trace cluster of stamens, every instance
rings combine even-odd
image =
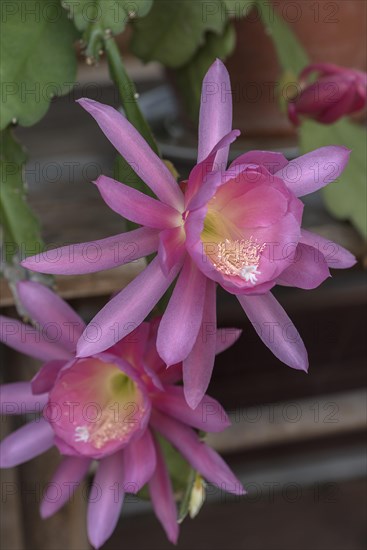
[[[260,261],[260,256],[266,245],[266,243],[260,245],[252,236],[248,239],[244,240],[233,240],[226,239],[218,244],[215,253],[211,256],[214,265],[216,269],[226,275],[234,276],[238,276],[248,282],[256,284],[258,275],[262,273],[257,269]]]
[[[75,442],[91,443],[96,449],[102,449],[109,441],[122,440],[129,436],[131,431],[136,429],[136,426],[146,409],[141,408],[139,416],[129,421],[114,418],[113,414],[108,413],[103,416],[95,426],[78,426],[75,428],[74,437]]]

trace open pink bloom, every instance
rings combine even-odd
[[[169,475],[157,436],[161,433],[205,479],[222,489],[235,494],[244,494],[242,485],[217,453],[201,441],[196,430],[215,432],[224,430],[229,424],[227,415],[217,401],[205,395],[195,411],[186,404],[182,387],[175,385],[182,377],[182,364],[168,370],[157,353],[155,345],[159,320],[142,324],[127,337],[104,353],[80,359],[74,357],[75,340],[64,328],[74,326],[79,334],[84,328],[83,323],[67,304],[43,286],[32,282],[22,282],[18,288],[24,307],[39,324],[38,330],[9,318],[1,317],[1,340],[16,349],[46,362],[31,382],[22,382],[3,385],[1,389],[1,410],[3,414],[43,413],[41,417],[27,424],[4,439],[0,448],[0,466],[4,468],[16,466],[41,454],[56,444],[63,458],[52,480],[51,488],[56,486],[56,496],[47,490],[41,505],[41,514],[45,519],[58,511],[68,500],[88,472],[92,460],[99,460],[88,508],[88,532],[91,543],[98,549],[111,534],[119,518],[125,493],[137,493],[147,482],[155,513],[162,524],[170,541],[176,542],[178,535],[176,507]],[[217,331],[216,353],[223,351],[237,339],[240,331]],[[51,324],[55,341],[50,343]]]
[[[159,327],[157,342],[158,353],[168,366],[183,362],[183,375],[186,399],[193,408],[199,403],[208,386],[214,362],[216,337],[214,330],[207,330],[216,324],[216,283],[237,297],[260,337],[279,359],[294,369],[307,370],[307,354],[302,340],[285,312],[269,291],[276,283],[308,289],[315,288],[329,276],[329,266],[344,268],[355,264],[355,259],[349,252],[336,245],[331,259],[329,243],[320,237],[301,229],[303,204],[298,197],[315,191],[337,178],[347,163],[350,151],[343,147],[324,147],[290,162],[281,153],[253,151],[240,156],[227,168],[229,146],[240,133],[232,129],[232,103],[228,71],[218,59],[208,71],[203,82],[199,129],[198,163],[191,172],[188,181],[178,185],[171,173],[124,116],[109,106],[87,99],[80,100],[80,104],[93,116],[106,136],[155,194],[155,199],[103,175],[95,182],[103,198],[110,207],[124,217],[143,226],[133,231],[98,241],[64,247],[52,252],[52,258],[46,253],[24,260],[23,266],[44,273],[79,274],[111,268],[158,251],[157,255],[141,274],[109,302],[91,322],[100,335],[92,341],[85,332],[78,343],[78,355],[82,357],[103,351],[125,336],[143,321],[178,275],[177,283]],[[90,262],[87,251],[90,246],[99,252],[99,261]],[[285,329],[293,334],[291,338],[284,338]],[[116,251],[123,252],[117,259]]]
[[[323,124],[332,124],[344,116],[360,111],[366,106],[367,88],[367,74],[361,71],[326,63],[308,65],[301,73],[299,77],[300,93],[288,103],[288,114],[291,121],[296,125],[300,124],[299,116],[314,119]],[[314,73],[317,79],[309,83],[308,79]]]

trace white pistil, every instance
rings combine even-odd
[[[74,438],[76,442],[88,442],[89,438],[89,431],[87,426],[79,426],[75,428],[75,433]]]
[[[256,265],[248,265],[250,266],[246,266],[241,269],[240,274],[241,278],[245,279],[246,282],[251,282],[252,284],[256,284],[257,280],[257,276],[255,275],[260,275],[262,271],[258,271]]]

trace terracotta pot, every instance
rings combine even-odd
[[[275,90],[286,93],[286,88],[282,89],[279,81],[281,73],[272,39],[267,34],[256,10],[252,10],[246,18],[235,21],[237,40],[235,51],[226,63],[230,73],[234,92],[234,127],[238,127],[249,137],[292,136],[293,130],[285,115],[280,112],[278,101]],[[274,3],[276,12],[283,17],[293,30],[306,50],[312,62],[324,61],[366,70],[366,27],[367,3],[362,0],[318,0],[314,2],[307,0],[279,0]]]

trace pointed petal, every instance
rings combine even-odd
[[[329,268],[336,269],[340,269],[349,268],[355,265],[357,261],[354,255],[338,244],[312,232],[308,231],[302,229],[300,242],[313,247],[316,249],[315,254],[318,250],[323,255]]]
[[[283,154],[278,152],[260,151],[256,150],[254,151],[249,151],[237,157],[231,164],[228,169],[228,172],[232,170],[237,166],[249,164],[253,164],[263,166],[272,174],[277,172],[287,166],[289,161],[285,158]]]
[[[202,319],[205,293],[206,278],[197,268],[189,256],[187,256],[181,273],[179,277],[171,298],[159,326],[157,341],[157,349],[159,354],[168,366],[178,363],[185,359],[191,351],[195,343],[200,327]]]
[[[151,228],[164,229],[171,227],[176,227],[181,221],[181,214],[176,210],[166,204],[155,199],[135,189],[108,177],[101,175],[95,183],[99,190],[103,199],[111,209],[123,217],[131,221]]]
[[[194,210],[203,206],[213,197],[217,189],[228,180],[233,178],[233,171],[226,171],[223,169],[214,170],[217,164],[213,165],[217,152],[223,151],[223,144],[232,143],[239,134],[239,130],[233,130],[223,138],[216,146],[208,157],[202,162],[195,166],[190,175],[188,182],[188,187],[185,196],[186,206],[186,210]]]
[[[300,336],[289,317],[279,303],[270,292],[262,295],[251,296],[237,295],[239,301],[255,330],[264,343],[280,361],[294,369],[307,371],[308,367],[308,361],[307,352]]]
[[[134,330],[145,318],[150,312],[176,277],[181,267],[179,262],[168,276],[164,276],[161,270],[157,256],[137,277],[105,306],[94,318],[80,339],[78,345],[78,357],[85,357],[106,350]],[[90,326],[95,336],[91,337],[91,333]]]
[[[157,351],[156,346],[157,335],[159,324],[161,320],[161,316],[154,316],[149,322],[150,331],[147,346],[146,348],[144,360],[148,367],[155,372],[159,372],[166,369],[166,365],[164,364]]]
[[[202,86],[199,126],[198,163],[206,158],[218,141],[231,131],[232,125],[232,96],[230,80],[228,72],[223,63],[218,58],[210,67],[204,78]],[[216,164],[225,169],[227,164],[229,147],[227,147],[217,152]]]
[[[187,403],[194,410],[202,400],[209,385],[215,360],[217,336],[216,333],[216,283],[208,279],[206,282],[206,288],[205,301],[201,328],[197,337],[194,347],[183,363],[183,375],[184,391]]]
[[[52,388],[59,372],[67,363],[63,360],[54,360],[48,362],[44,364],[31,381],[32,391],[36,396],[43,393],[49,392]]]
[[[220,456],[211,448],[199,439],[198,435],[191,429],[177,421],[154,411],[152,414],[152,423],[153,427],[174,445],[189,463],[208,481],[225,491],[236,494],[244,494],[244,490],[240,482]]]
[[[179,526],[177,520],[177,511],[172,487],[170,479],[163,455],[159,446],[155,441],[155,448],[157,463],[154,474],[149,483],[149,491],[154,511],[166,533],[168,540],[174,544],[177,542],[179,531]]]
[[[216,351],[216,355],[220,354],[226,350],[230,347],[238,340],[242,333],[242,329],[230,328],[217,329]]]
[[[52,429],[48,422],[41,418],[27,424],[22,427],[5,438],[0,445],[0,468],[7,468],[13,467],[23,463],[43,453],[53,446],[54,440],[54,434]]]
[[[34,395],[32,392],[32,388],[30,382],[17,382],[15,383],[5,384],[0,386],[0,414],[6,415],[7,414],[23,414],[36,412],[41,413],[48,400],[48,395]]]
[[[240,130],[232,130],[221,139],[215,146],[207,157],[202,161],[195,165],[195,167],[191,170],[187,184],[187,188],[185,194],[185,203],[186,209],[191,208],[191,202],[194,196],[198,191],[204,182],[205,183],[208,175],[213,172],[223,172],[226,166],[226,163],[222,166],[216,162],[218,152],[222,150],[228,151],[230,143],[233,143],[240,134]]]
[[[295,287],[305,289],[313,289],[317,287],[329,277],[330,277],[330,273],[324,257],[319,251],[312,247],[304,244],[298,244],[295,252],[294,261],[290,266],[283,271],[277,279],[277,283],[282,285]]]
[[[275,176],[280,177],[291,191],[298,197],[312,193],[330,183],[338,178],[345,168],[348,162],[351,151],[347,148],[342,146],[327,146],[322,147],[295,159],[289,162],[285,168],[275,173]]]
[[[43,520],[50,517],[62,508],[71,498],[83,479],[87,474],[92,460],[81,457],[65,457],[59,465],[51,481],[49,491],[46,486],[43,492],[43,498],[40,507],[40,514]],[[53,494],[52,487],[56,487],[56,495]]]
[[[17,284],[18,295],[21,301],[30,318],[39,324],[41,330],[48,330],[55,331],[56,339],[54,339],[55,343],[73,353],[75,350],[77,341],[83,332],[85,324],[80,317],[66,302],[50,289],[44,285],[31,281],[22,281]]]
[[[183,226],[166,229],[159,234],[159,242],[158,255],[163,273],[167,275],[182,255],[184,251],[185,233]]]
[[[123,483],[123,452],[117,452],[101,460],[99,464],[97,472],[94,479],[89,500],[87,515],[87,523],[88,537],[92,545],[97,549],[101,547],[112,534],[119,519],[124,498]]]
[[[123,265],[150,254],[158,249],[158,230],[143,227],[135,230],[99,240],[65,246],[27,258],[21,262],[22,266],[33,271],[52,274],[63,274],[67,275],[91,273],[114,268],[118,266]]]
[[[4,316],[0,316],[0,341],[12,348],[20,352],[40,360],[47,361],[55,359],[70,359],[71,353],[53,342],[48,340],[43,332],[41,332],[30,326],[13,319]]]
[[[166,386],[164,392],[157,392],[154,396],[153,406],[157,409],[181,422],[190,426],[206,432],[220,432],[230,425],[228,417],[221,405],[214,399],[206,395],[202,399],[200,403],[196,406],[195,411],[187,404],[182,387],[172,386]]]
[[[83,98],[77,101],[83,108],[91,114],[96,121],[107,138],[138,175],[152,190],[160,200],[174,207],[179,208],[183,206],[183,195],[172,174],[163,162],[151,149],[145,140],[134,127],[130,124],[124,116],[110,106],[102,104],[87,98]]]
[[[129,444],[124,451],[124,483],[125,491],[127,492],[136,494],[151,478],[156,468],[156,459],[154,443],[149,430],[146,430],[141,438]]]
[[[148,376],[155,387],[160,390],[163,390],[163,386],[161,381],[160,376],[155,370],[147,366],[149,365],[144,364],[144,370],[145,372]]]

